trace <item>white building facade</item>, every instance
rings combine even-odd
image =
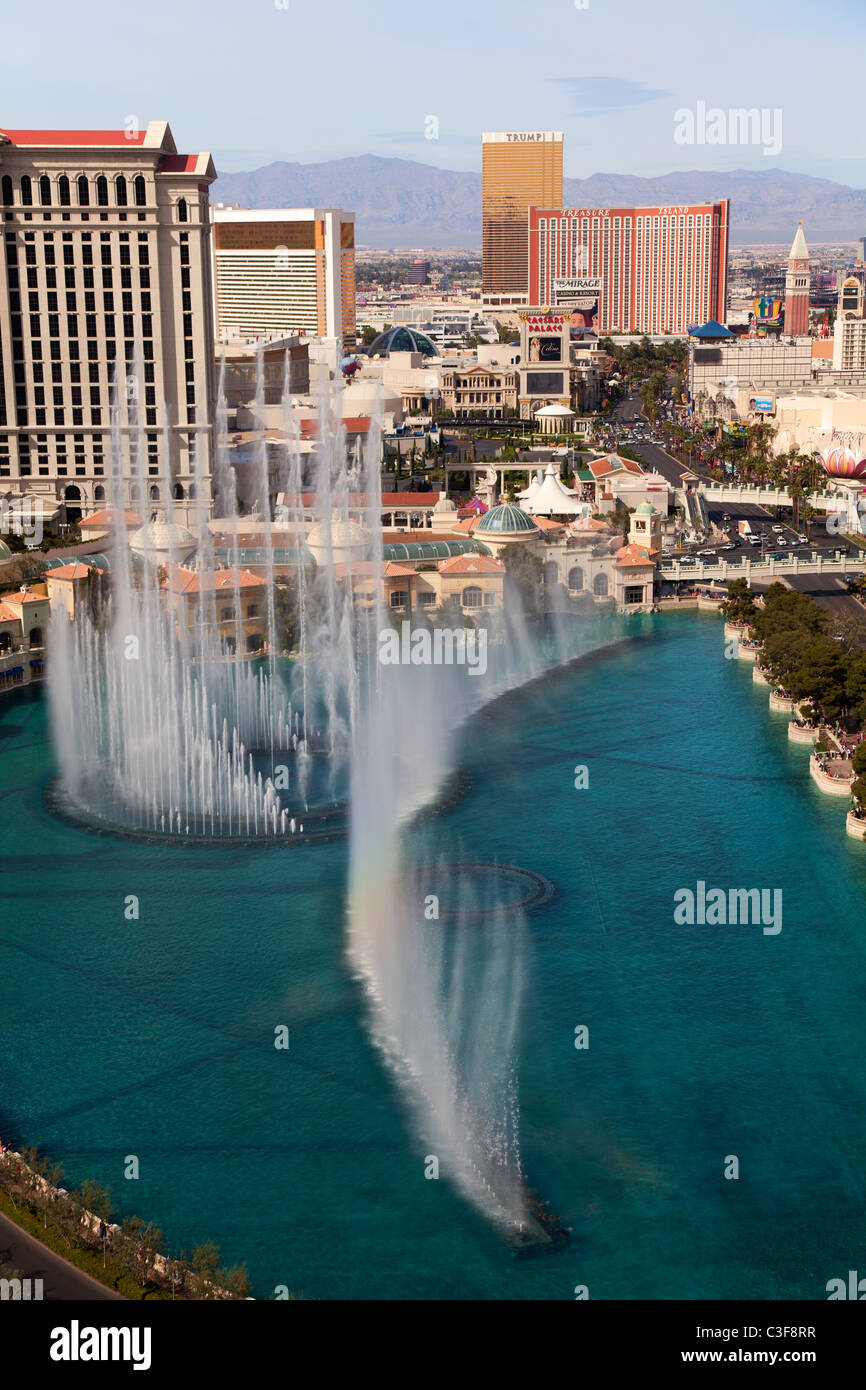
[[[198,485],[209,493],[215,396],[209,204],[209,187],[216,176],[210,154],[179,155],[167,122],[151,122],[144,131],[0,131],[0,205],[4,230],[0,246],[0,492],[38,496],[52,512],[65,503],[69,521],[109,496],[111,405],[115,376],[120,383],[119,416],[120,458],[114,461],[127,502],[161,502],[166,488],[183,501]]]

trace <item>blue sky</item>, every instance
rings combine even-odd
[[[601,171],[651,176],[677,169],[783,168],[866,187],[862,74],[866,49],[865,0],[724,0],[589,0],[583,10],[572,0],[436,0],[428,4],[401,0],[272,0],[150,0],[145,4],[108,4],[103,0],[44,0],[28,6],[0,0],[0,127],[121,127],[127,116],[168,119],[181,149],[210,149],[220,169],[247,169],[279,159],[306,162],[367,153],[416,159],[446,168],[479,170],[482,129],[563,129],[566,139],[566,174],[580,178]],[[759,107],[782,111],[782,150],[772,158],[753,145],[679,145],[673,140],[674,112],[701,102],[710,107]],[[424,138],[429,116],[438,118],[438,140]]]

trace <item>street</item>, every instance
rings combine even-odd
[[[43,1300],[64,1301],[89,1301],[109,1299],[122,1299],[121,1295],[99,1283],[64,1259],[18,1226],[5,1215],[0,1214],[0,1263],[5,1266],[7,1279],[13,1269],[17,1276],[43,1279]]]

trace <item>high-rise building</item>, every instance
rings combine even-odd
[[[727,266],[729,223],[729,200],[708,204],[681,206],[564,209],[550,205],[529,208],[529,259],[531,304],[563,310],[570,308],[582,330],[603,333],[686,333],[690,325],[716,319],[723,323],[727,312]]]
[[[794,337],[808,335],[809,320],[810,260],[801,222],[800,220],[789,255],[785,286],[785,334]]]
[[[302,332],[313,336],[340,339],[347,348],[355,345],[355,258],[354,213],[322,208],[259,210],[214,206],[214,276],[218,331],[220,338],[261,336]]]
[[[180,503],[195,493],[196,451],[200,486],[209,493],[214,409],[213,314],[208,190],[216,175],[210,154],[178,154],[168,123],[151,121],[146,130],[96,131],[0,130],[0,205],[4,230],[0,246],[0,490],[43,497],[45,505],[66,503],[68,520],[109,498],[112,386],[117,378],[119,458],[114,459],[126,501],[160,504],[168,487]]]
[[[530,206],[555,207],[562,203],[563,156],[563,134],[556,131],[518,132],[487,132],[482,135],[482,291],[485,301],[492,305],[529,303],[527,214]]]
[[[421,258],[414,258],[410,265],[408,283],[417,286],[422,286],[428,283],[430,266],[428,260]]]
[[[866,317],[864,313],[864,285],[855,275],[844,279],[839,291],[837,313],[834,328],[833,357],[833,370],[849,373],[862,372],[866,367]]]
[[[856,262],[858,266],[862,266],[866,261],[866,237],[861,237],[857,239]]]

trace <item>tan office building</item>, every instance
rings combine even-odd
[[[195,490],[193,456],[198,441],[202,489],[210,495],[214,377],[209,188],[216,176],[210,154],[178,154],[168,123],[154,120],[142,131],[0,131],[0,206],[4,230],[0,247],[0,492],[39,496],[53,515],[57,503],[66,503],[69,521],[103,503],[109,495],[111,393],[115,372],[121,385],[119,415],[121,456],[116,463],[126,503],[159,506],[169,488],[177,501],[188,502]],[[132,376],[136,357],[141,362],[140,382]]]
[[[341,339],[346,348],[355,345],[355,263],[354,214],[338,209],[302,209],[256,210],[215,206],[214,278],[218,331],[220,339],[304,333],[313,336]]]
[[[482,290],[485,302],[495,306],[511,303],[528,304],[529,278],[528,255],[528,211],[531,206],[561,206],[563,182],[563,134],[555,131],[530,132],[485,132],[482,136]]]

